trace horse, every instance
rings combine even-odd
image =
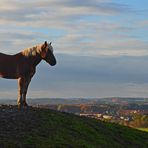
[[[30,48],[27,48],[20,52],[14,55],[9,55],[2,53],[0,53],[0,77],[8,79],[17,79],[18,81],[18,97],[17,101],[18,107],[19,110],[23,108],[27,108],[28,106],[27,102],[26,101],[26,96],[29,84],[36,71],[36,66],[43,60],[45,61],[52,66],[56,65],[56,59],[53,53],[53,48],[51,45],[51,41],[49,44],[46,40],[44,43],[34,46]]]

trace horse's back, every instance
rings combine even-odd
[[[8,62],[10,59],[10,62],[13,57],[12,55],[8,55],[3,53],[0,53],[0,65],[3,64],[4,64],[4,62]],[[7,63],[5,63],[5,64],[6,64]]]
[[[0,58],[7,56],[8,56],[8,55],[0,52]]]
[[[16,77],[17,65],[19,63],[15,55],[9,55],[2,53],[0,53],[0,77],[9,78],[14,78]]]

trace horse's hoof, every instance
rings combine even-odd
[[[18,105],[18,110],[21,111],[23,109],[21,104]]]
[[[29,108],[28,104],[26,103],[25,102],[23,106],[25,110],[28,110]]]

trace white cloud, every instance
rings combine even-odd
[[[77,54],[106,55],[120,55],[124,54],[131,55],[143,55],[148,54],[147,49],[147,41],[143,41],[135,36],[137,27],[136,25],[129,25],[126,21],[126,17],[133,12],[131,10],[127,5],[120,3],[113,3],[112,0],[96,0],[92,1],[88,0],[84,1],[72,0],[64,0],[60,1],[56,0],[31,1],[7,0],[2,0],[0,3],[0,16],[1,18],[0,23],[1,31],[0,29],[1,37],[0,35],[1,50],[6,49],[12,53],[17,52],[24,47],[32,46],[43,41],[47,39],[52,40],[57,52],[66,53]],[[123,16],[124,20],[120,22],[118,19]],[[6,41],[9,44],[5,44]],[[112,18],[109,17],[116,17]]]

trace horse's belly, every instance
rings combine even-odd
[[[10,79],[17,79],[18,77],[17,73],[15,72],[17,71],[12,70],[14,71],[6,70],[2,70],[4,71],[0,71],[0,77]]]
[[[0,73],[0,77],[2,78],[9,79],[18,79],[18,76],[14,75],[6,74],[1,73],[3,74]]]

